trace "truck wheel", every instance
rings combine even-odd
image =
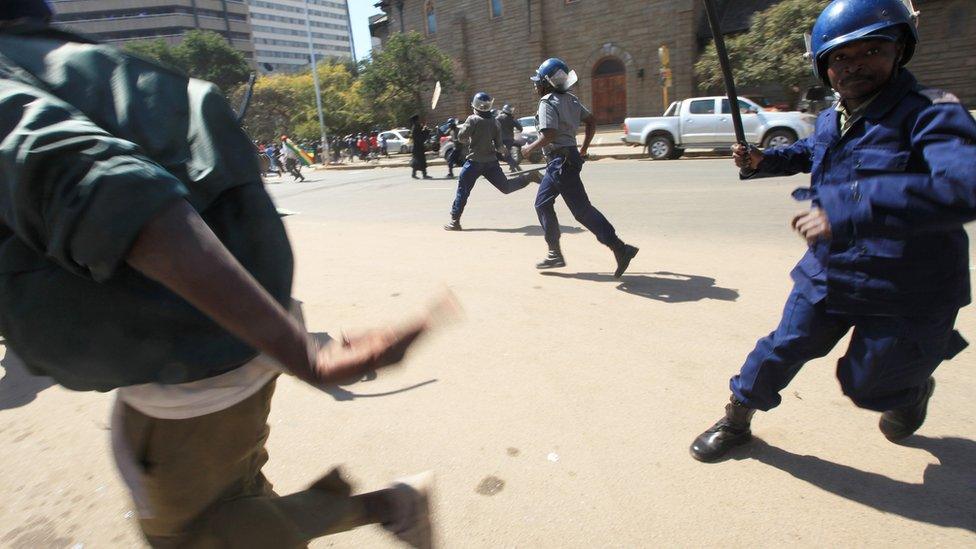
[[[649,137],[647,144],[648,154],[651,159],[656,160],[663,160],[671,158],[674,152],[674,142],[668,135],[657,135]]]
[[[791,145],[797,141],[797,136],[792,131],[783,129],[778,129],[772,131],[767,134],[763,141],[763,148],[771,148],[787,146]]]

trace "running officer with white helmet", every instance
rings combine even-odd
[[[614,227],[590,202],[580,177],[585,155],[596,131],[596,123],[592,114],[569,90],[576,81],[576,74],[559,58],[550,58],[543,63],[531,78],[541,99],[537,116],[539,139],[523,149],[523,155],[529,158],[534,150],[541,147],[548,157],[548,165],[537,195],[535,207],[543,229],[548,247],[548,256],[536,266],[541,270],[566,266],[560,247],[560,229],[554,206],[556,197],[561,196],[576,219],[595,235],[599,242],[607,246],[613,251],[616,261],[614,277],[619,279],[638,252],[638,248],[624,243],[616,234]],[[582,121],[587,128],[582,148],[577,149],[576,132]]]
[[[499,156],[505,152],[500,126],[492,114],[493,98],[486,93],[480,92],[474,96],[471,104],[474,112],[458,129],[458,140],[469,142],[469,153],[460,173],[456,197],[451,210],[451,221],[443,227],[446,231],[462,231],[460,219],[475,183],[479,177],[483,176],[503,194],[508,194],[524,188],[531,182],[538,182],[541,178],[538,172],[531,172],[507,179],[499,164]]]

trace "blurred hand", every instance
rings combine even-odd
[[[810,245],[814,244],[817,240],[830,240],[832,236],[830,223],[825,212],[818,208],[812,208],[811,210],[798,213],[794,217],[791,223],[792,228],[798,232]]]
[[[435,325],[458,316],[460,308],[453,294],[446,293],[428,308],[426,312],[417,318],[401,325],[368,330],[352,335],[345,335],[339,340],[334,340],[317,349],[308,378],[304,380],[316,386],[330,385],[357,378],[368,372],[400,363],[412,345]]]
[[[756,170],[763,159],[763,155],[758,149],[738,143],[732,146],[733,157],[737,167],[742,168],[747,168]]]

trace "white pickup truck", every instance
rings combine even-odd
[[[673,102],[661,117],[627,118],[624,123],[623,141],[628,144],[646,146],[650,158],[657,160],[680,158],[686,148],[724,148],[736,143],[728,99],[724,97],[699,97]],[[747,140],[764,148],[788,145],[813,133],[816,119],[814,115],[797,112],[782,112],[768,111],[749,99],[741,96],[739,106]]]

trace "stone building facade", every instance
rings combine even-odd
[[[923,84],[948,90],[958,96],[969,109],[976,109],[976,0],[915,0],[914,5],[921,12],[919,25],[920,45],[909,68]]]
[[[464,89],[445,93],[433,118],[438,119],[467,113],[470,97],[479,90],[491,93],[498,104],[509,103],[516,107],[518,117],[533,114],[537,103],[529,78],[542,60],[552,56],[563,58],[581,77],[575,91],[604,124],[619,123],[626,116],[659,115],[665,107],[659,75],[658,47],[668,45],[673,82],[668,92],[671,100],[700,94],[692,67],[708,38],[701,33],[705,18],[702,0],[382,0],[379,4],[387,14],[383,32],[419,31],[454,60],[456,74]],[[911,67],[924,83],[953,91],[971,106],[976,106],[976,7],[975,0],[915,0],[915,5],[922,13],[921,30],[923,42]],[[752,14],[773,4],[778,0],[717,0],[723,15],[723,30],[734,33],[744,31]]]
[[[665,43],[670,48],[673,73],[671,96],[689,96],[695,88],[691,67],[697,47],[696,28],[701,0],[388,0],[382,4],[389,17],[388,32],[419,31],[455,61],[455,73],[464,90],[446,92],[434,117],[458,116],[471,110],[468,104],[474,93],[483,90],[493,94],[499,107],[504,103],[512,104],[520,116],[533,115],[538,102],[529,78],[542,61],[551,56],[561,57],[578,72],[580,79],[575,91],[587,105],[599,109],[602,123],[618,123],[623,117],[663,111],[663,97],[658,75],[658,47]],[[593,87],[601,91],[594,106]]]

